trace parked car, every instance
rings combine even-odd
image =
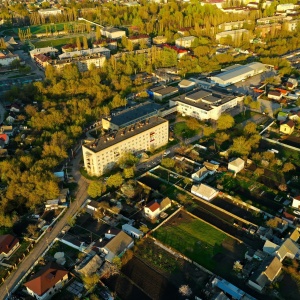
[[[168,155],[169,153],[170,155],[170,151],[168,150],[166,150],[163,155],[164,157]]]

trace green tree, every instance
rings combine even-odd
[[[235,123],[234,119],[231,115],[227,114],[224,114],[220,116],[220,117],[217,121],[217,126],[218,130],[226,130],[233,127]]]
[[[124,169],[128,167],[132,167],[136,165],[136,164],[139,160],[133,153],[129,152],[125,152],[120,158],[118,163],[120,167],[120,168]]]
[[[120,173],[116,173],[116,174],[110,176],[107,181],[107,185],[110,187],[114,187],[116,188],[121,186],[124,180],[123,179],[122,175]]]
[[[189,118],[186,120],[186,124],[189,129],[194,130],[198,130],[202,127],[201,126],[198,120],[194,118]]]
[[[215,137],[215,141],[219,146],[224,142],[228,140],[229,140],[230,136],[228,134],[224,132],[219,132],[221,133],[217,133]]]
[[[120,270],[122,266],[122,262],[120,258],[121,257],[115,256],[112,261],[112,265],[113,263],[117,268],[118,269]]]
[[[242,155],[242,156],[245,155],[245,156],[249,155],[249,154],[251,150],[251,146],[249,142],[245,137],[241,136],[233,139],[233,144],[230,148],[230,152],[235,154]]]
[[[287,162],[283,165],[282,172],[286,173],[292,171],[292,170],[296,170],[296,168],[291,162]]]
[[[88,49],[89,48],[88,43],[87,37],[85,36],[83,36],[83,49]]]
[[[129,179],[129,178],[133,178],[135,174],[134,169],[133,167],[128,167],[124,168],[123,172],[124,178]]]
[[[248,122],[245,126],[243,130],[245,134],[250,135],[256,134],[257,132],[256,127],[257,129],[257,125],[256,124],[252,122]]]
[[[89,184],[89,186],[87,192],[90,197],[95,198],[101,196],[104,192],[105,194],[106,189],[105,184],[103,182],[99,181],[94,181]]]
[[[86,276],[82,277],[83,282],[86,289],[89,290],[98,284],[99,280],[100,280],[100,276],[96,273],[93,274],[88,276]]]
[[[161,161],[161,165],[166,168],[174,168],[175,164],[175,160],[171,158],[163,158]]]
[[[139,229],[141,231],[145,234],[149,231],[149,227],[148,229],[147,225],[144,224],[140,226]]]
[[[81,50],[82,50],[81,41],[80,42],[80,37],[77,37],[76,40],[76,46],[78,51]]]

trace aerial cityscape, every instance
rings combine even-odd
[[[0,300],[61,300],[270,300],[300,300],[300,2],[296,0],[123,0],[58,0],[0,1]]]

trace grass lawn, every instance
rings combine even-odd
[[[56,38],[47,40],[39,41],[33,43],[36,48],[41,48],[49,46],[56,47],[60,48],[61,47],[66,44],[71,43],[72,43],[73,39],[74,38]],[[79,37],[82,38],[82,36]]]
[[[178,122],[180,123],[176,123],[174,127],[174,134],[178,137],[186,138],[190,138],[196,135],[197,133],[197,131],[196,130],[192,130],[187,126],[185,122]]]
[[[46,33],[46,26],[47,28],[51,27],[51,30],[55,30],[60,31],[64,30],[64,25],[66,24],[73,27],[74,24],[84,23],[86,22],[79,22],[75,21],[77,22],[69,22],[63,23],[51,24],[35,25],[29,26],[31,33],[34,34]],[[13,29],[15,34],[18,34],[18,30],[19,28],[15,28]],[[19,29],[23,30],[27,30],[28,28],[28,26],[26,26]]]
[[[160,227],[153,235],[165,244],[170,246],[201,265],[211,270],[215,269],[217,263],[212,259],[215,255],[222,252],[222,242],[227,238],[228,238],[226,234],[197,219],[191,219],[187,222],[181,222],[176,226],[169,224],[166,226]]]
[[[247,110],[246,110],[244,114],[244,112],[239,114],[235,116],[234,117],[235,123],[238,124],[239,124],[249,119],[256,114],[257,114],[257,113]]]

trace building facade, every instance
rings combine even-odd
[[[223,112],[234,107],[238,105],[238,103],[244,99],[243,95],[236,96],[231,94],[225,94],[219,91],[199,89],[177,97],[169,100],[170,107],[176,107],[178,112],[185,116],[190,116],[196,118],[200,120],[210,120],[208,119],[216,120],[220,117]]]
[[[121,129],[98,139],[91,143],[86,144],[82,146],[83,152],[84,165],[87,172],[91,175],[100,176],[115,166],[123,153],[129,152],[134,153],[158,148],[167,144],[169,135],[169,128],[168,121],[158,117],[153,117]]]

